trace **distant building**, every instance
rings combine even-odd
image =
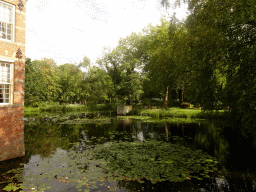
[[[0,161],[18,157],[25,155],[24,142],[24,94],[25,72],[25,33],[26,1],[22,0],[0,0]]]

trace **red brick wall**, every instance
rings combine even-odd
[[[25,73],[24,68],[26,63],[17,61],[14,65],[14,88],[13,101],[13,105],[0,106],[0,161],[18,157],[25,155],[24,140],[24,119],[23,121],[24,115],[24,81]]]
[[[25,28],[26,20],[25,22],[26,12],[26,1],[24,0],[22,1],[24,6],[23,10],[20,12],[18,4],[21,2],[18,0],[3,0],[4,2],[9,3],[15,6],[15,38],[13,42],[5,41],[0,39],[0,59],[10,60],[15,61],[14,65],[13,96],[13,105],[0,105],[0,161],[18,157],[25,155],[24,140],[24,93],[25,71]],[[22,53],[22,58],[17,60],[16,53],[19,48]]]
[[[17,108],[15,105],[8,107],[1,107],[0,110],[0,123],[1,121],[0,130],[0,161],[1,161],[22,156],[26,155],[25,154],[24,141],[24,119],[23,121],[24,113],[24,107],[22,106],[17,106]]]

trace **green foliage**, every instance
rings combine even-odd
[[[157,118],[169,117],[178,118],[186,118],[191,116],[191,114],[195,114],[200,112],[197,110],[184,110],[177,108],[171,108],[167,110],[162,109],[142,110],[140,111],[140,115],[147,116],[149,116]]]
[[[72,112],[79,111],[84,112],[89,111],[89,108],[87,106],[83,105],[62,105],[57,104],[53,105],[49,105],[42,107],[40,107],[40,111],[45,112],[43,111],[50,112]]]
[[[208,173],[212,171],[217,170],[216,165],[217,161],[213,159],[210,155],[204,153],[200,150],[194,151],[178,144],[172,144],[156,141],[147,141],[146,143],[138,142],[114,142],[109,147],[101,146],[96,146],[94,153],[94,157],[97,159],[103,159],[108,163],[103,167],[117,179],[134,180],[138,180],[138,182],[143,183],[143,178],[151,181],[152,185],[158,181],[163,181],[167,180],[173,182],[177,181],[180,182],[194,177],[197,178],[201,178],[192,174],[200,171],[201,177],[207,177]]]
[[[97,118],[89,119],[87,118],[81,119],[77,118],[79,119],[68,120],[64,122],[60,123],[61,124],[95,124],[99,125],[103,124],[107,124],[111,123],[111,119],[109,118]]]
[[[4,189],[4,190],[9,191],[15,191],[19,189],[20,189],[20,187],[13,184],[14,183],[9,183]]]
[[[182,108],[186,109],[190,107],[190,103],[183,102],[182,104],[181,102],[181,108]]]
[[[93,67],[89,69],[89,72],[86,77],[84,83],[85,83],[86,97],[87,98],[86,100],[88,105],[91,109],[92,110],[90,111],[95,110],[96,105],[99,103],[104,103],[107,101],[109,101],[109,97],[113,95],[114,95],[114,86],[111,77],[102,69],[98,67]]]
[[[180,118],[203,119],[215,119],[220,120],[229,119],[231,118],[230,113],[222,111],[206,111],[204,112],[200,110],[196,109],[188,109],[176,108],[172,107],[174,108],[169,108],[168,110],[160,109],[138,109],[130,111],[127,115],[134,115],[143,116],[147,116],[159,119],[160,118],[164,118],[168,117],[175,118]]]
[[[222,111],[223,112],[217,111],[208,111],[204,112],[200,111],[199,113],[191,115],[191,118],[200,119],[213,119],[220,120],[229,119],[230,115],[229,113],[226,113]]]
[[[188,97],[191,103],[200,103],[205,110],[213,110],[220,107],[225,107],[229,106],[232,110],[231,113],[234,118],[233,125],[239,129],[241,128],[248,131],[255,128],[254,117],[250,114],[255,114],[255,70],[255,44],[256,40],[255,35],[256,21],[255,23],[256,13],[256,1],[252,0],[243,0],[239,1],[235,0],[211,0],[207,1],[199,0],[187,0],[188,6],[190,13],[185,23],[188,33],[188,39],[185,53],[189,61],[188,65],[190,69],[190,80],[186,87]],[[160,3],[168,8],[171,4],[168,0],[164,0]],[[177,0],[174,4],[180,4],[181,0]]]
[[[117,47],[112,50],[106,51],[103,53],[103,57],[97,60],[97,64],[101,65],[101,68],[105,70],[112,79],[114,86],[115,95],[113,95],[115,102],[119,102],[123,104],[132,104],[136,100],[138,100],[143,92],[142,87],[142,79],[140,73],[142,64],[144,60],[143,57],[143,50],[142,35],[140,34],[133,33],[125,38],[120,38],[119,42]]]
[[[27,106],[31,105],[35,107],[39,106],[41,101],[56,101],[60,92],[61,91],[58,82],[59,84],[59,70],[56,64],[52,59],[48,59],[44,58],[43,60],[39,61],[40,60],[35,60],[31,62],[31,59],[27,58],[26,60],[25,87],[25,105]]]
[[[89,69],[91,67],[91,63],[90,59],[86,56],[84,56],[83,61],[79,63],[78,67],[80,68],[84,68]]]
[[[81,70],[76,66],[71,64],[65,64],[59,66],[60,74],[60,79],[59,84],[61,88],[62,91],[61,92],[59,95],[59,101],[66,103],[74,102],[78,102],[85,99],[84,98],[83,96],[84,96],[82,88],[83,74]]]
[[[46,101],[74,102],[87,100],[92,111],[98,103],[108,103],[133,104],[142,97],[146,105],[151,104],[150,98],[165,98],[165,108],[175,105],[174,99],[181,98],[180,90],[184,90],[184,96],[190,103],[199,104],[206,110],[213,111],[217,109],[229,106],[237,127],[243,127],[244,132],[251,132],[255,129],[254,116],[256,108],[255,97],[256,93],[255,58],[256,1],[252,0],[207,0],[184,0],[183,3],[188,3],[189,15],[184,23],[178,22],[174,15],[169,22],[163,17],[159,26],[147,25],[140,34],[133,33],[125,38],[120,38],[117,47],[111,50],[105,50],[102,57],[96,62],[101,68],[91,67],[90,59],[85,56],[82,62],[77,66],[66,64],[58,68],[52,59],[47,59],[31,61],[28,57],[26,61],[25,106],[44,107]],[[172,6],[176,7],[181,4],[181,0],[170,1],[162,0],[161,4],[166,7]],[[83,74],[79,68],[87,68],[87,73]],[[170,102],[169,106],[166,101]]]
[[[171,93],[171,98],[176,100],[176,94],[173,95],[173,92],[175,92],[179,89],[184,89],[185,85],[188,81],[188,77],[186,72],[188,59],[187,58],[188,51],[187,42],[187,31],[185,27],[173,22],[170,23],[164,18],[161,19],[161,24],[154,27],[151,25],[144,29],[145,36],[145,40],[147,47],[146,52],[149,57],[149,61],[144,67],[144,69],[147,73],[145,77],[144,85],[145,91],[147,96],[154,95],[161,95],[160,98],[165,97],[165,103],[164,101],[165,108],[167,108],[168,94]]]

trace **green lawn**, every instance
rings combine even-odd
[[[206,119],[213,119],[225,117],[224,116],[226,113],[225,114],[224,110],[219,111],[203,112],[202,110],[196,109],[190,109],[172,108],[167,109],[169,110],[161,109],[144,109],[139,111],[138,114],[139,115],[144,116],[148,116],[156,118],[170,117],[175,118],[187,118]]]

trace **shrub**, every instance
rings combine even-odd
[[[190,104],[185,102],[184,101],[181,105],[181,108],[186,109],[190,107]]]

